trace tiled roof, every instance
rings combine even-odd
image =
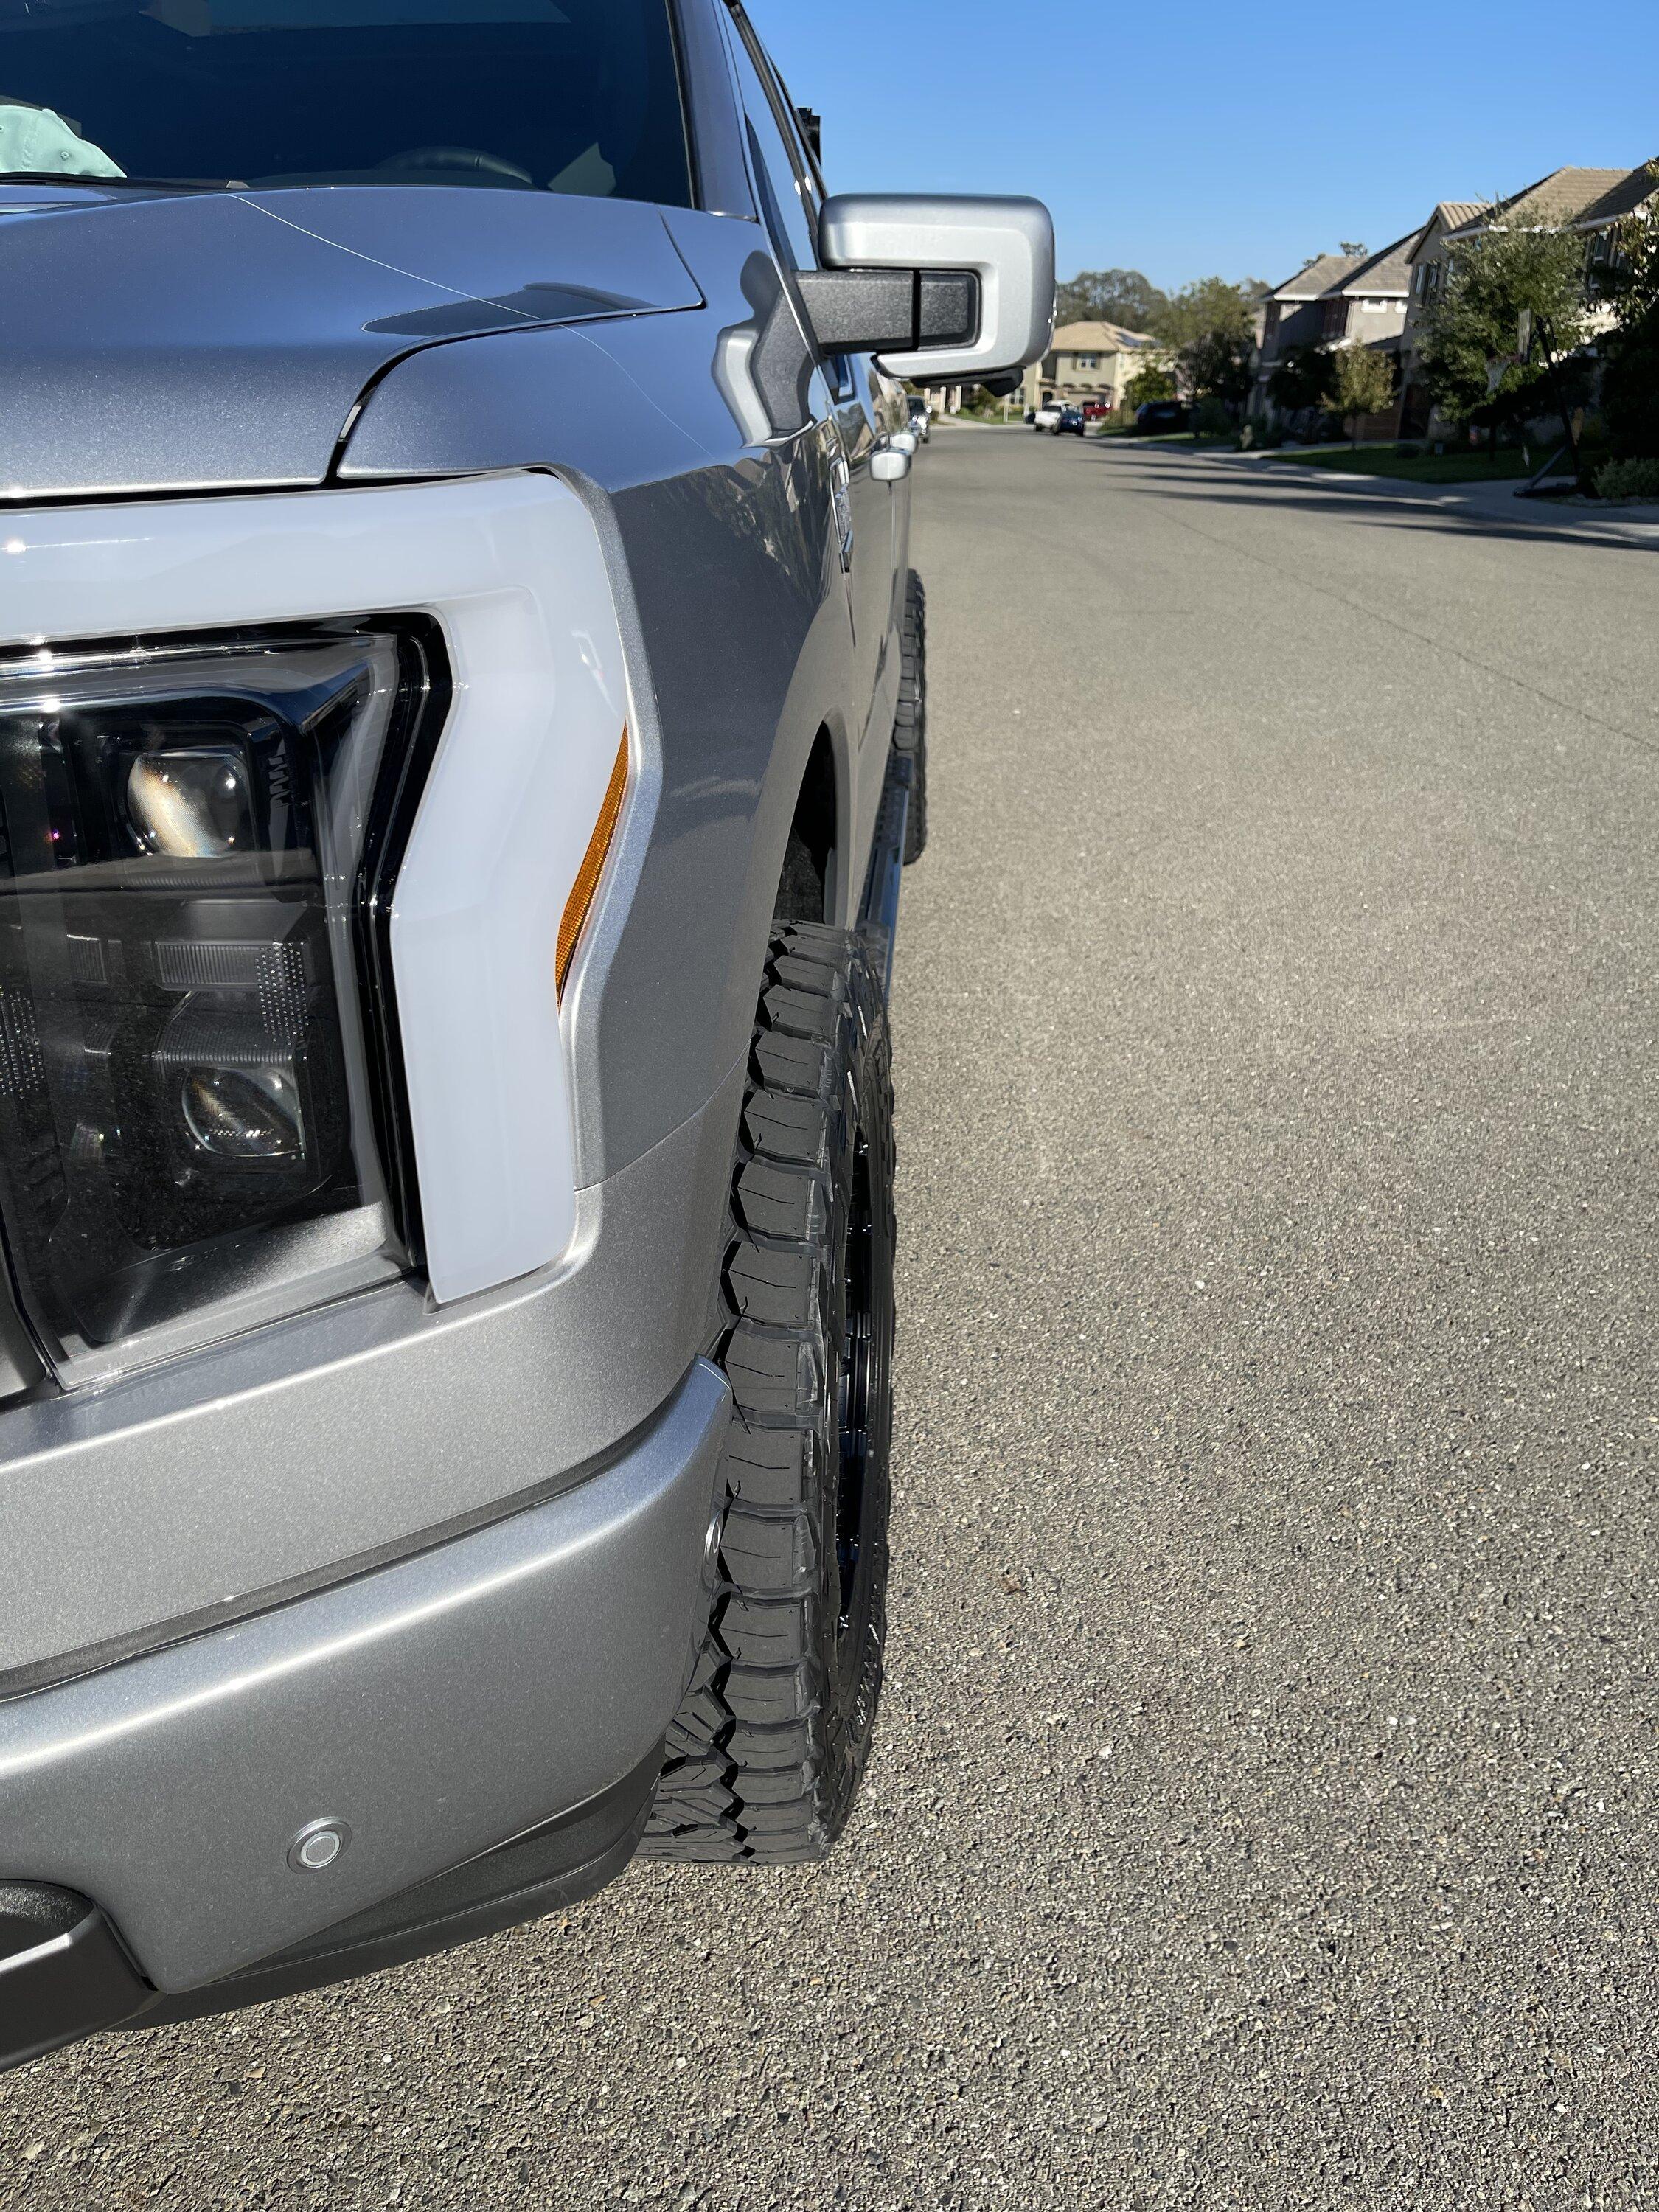
[[[1410,260],[1424,234],[1419,230],[1407,235],[1362,262],[1347,280],[1336,289],[1347,296],[1407,295],[1410,289]]]
[[[1321,256],[1268,295],[1273,301],[1291,303],[1340,295],[1406,295],[1409,289],[1408,258],[1423,234],[1415,232],[1375,253]]]
[[[1064,325],[1055,330],[1050,349],[1055,351],[1087,351],[1102,352],[1133,350],[1158,343],[1152,337],[1106,321],[1084,321]]]
[[[1487,221],[1500,220],[1504,223],[1544,227],[1575,224],[1591,228],[1632,211],[1651,196],[1656,187],[1647,166],[1631,170],[1567,167],[1556,170],[1529,186],[1459,226],[1453,236],[1466,236],[1484,227]]]
[[[1431,240],[1463,228],[1486,212],[1491,204],[1484,201],[1449,201],[1437,204],[1428,222],[1419,234],[1407,258],[1408,263],[1414,264],[1419,255]]]
[[[1577,221],[1586,227],[1598,227],[1634,212],[1659,191],[1659,179],[1656,179],[1653,164],[1644,164],[1627,173],[1618,184],[1581,210]]]
[[[1365,256],[1322,255],[1269,295],[1271,301],[1286,302],[1321,298],[1340,289],[1345,278],[1364,264]]]

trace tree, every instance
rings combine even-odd
[[[1255,352],[1253,337],[1216,329],[1204,331],[1182,348],[1179,359],[1188,388],[1196,400],[1214,399],[1235,412],[1248,400],[1252,388]]]
[[[1216,276],[1191,282],[1167,301],[1149,328],[1163,342],[1177,351],[1203,337],[1216,334],[1253,340],[1256,303],[1268,288],[1251,279],[1237,285]]]
[[[1080,321],[1106,321],[1138,331],[1151,331],[1153,319],[1168,304],[1167,295],[1139,270],[1114,269],[1098,271],[1084,271],[1056,288],[1056,321],[1060,325]]]
[[[1328,399],[1331,370],[1330,356],[1317,343],[1306,343],[1291,348],[1268,376],[1267,395],[1276,406],[1292,416],[1325,404]]]
[[[1604,362],[1601,394],[1608,435],[1616,456],[1621,459],[1659,459],[1659,210],[1650,206],[1625,219],[1613,232],[1607,264],[1596,273],[1596,289],[1612,307],[1618,319],[1616,327],[1597,343]],[[1659,161],[1648,166],[1656,190],[1659,190]]]
[[[1501,357],[1516,355],[1522,314],[1529,310],[1536,331],[1556,359],[1581,347],[1588,334],[1583,239],[1570,231],[1492,227],[1458,248],[1443,289],[1424,315],[1423,381],[1443,413],[1455,423],[1467,423],[1497,398],[1521,404],[1504,411],[1526,411],[1552,390],[1547,359],[1539,349],[1520,365],[1510,360],[1495,385],[1488,373]]]
[[[1653,199],[1613,226],[1608,241],[1610,250],[1607,262],[1596,270],[1595,291],[1611,303],[1622,325],[1659,312],[1659,205]],[[1659,158],[1646,165],[1651,191],[1659,196]]]
[[[1364,416],[1382,412],[1391,402],[1395,384],[1393,364],[1389,356],[1361,344],[1340,347],[1330,359],[1330,403],[1346,425],[1352,422],[1354,443],[1358,444],[1359,420]]]
[[[1177,357],[1182,379],[1194,398],[1214,398],[1237,411],[1249,397],[1255,354],[1256,304],[1267,288],[1250,280],[1238,285],[1216,276],[1189,283],[1169,300],[1153,325],[1153,333]]]
[[[1154,362],[1139,370],[1128,381],[1125,388],[1125,401],[1130,407],[1136,408],[1152,402],[1174,398],[1177,396],[1176,381],[1167,368]]]

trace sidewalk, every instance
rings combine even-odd
[[[1270,480],[1363,496],[1370,501],[1385,499],[1414,506],[1428,505],[1447,514],[1511,526],[1532,526],[1598,542],[1641,545],[1659,549],[1659,503],[1620,503],[1604,507],[1586,500],[1520,498],[1510,483],[1449,486],[1425,485],[1401,478],[1297,465],[1267,453],[1218,453],[1212,449],[1203,457],[1267,475]]]

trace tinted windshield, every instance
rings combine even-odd
[[[0,173],[292,185],[392,183],[533,189],[689,204],[688,153],[667,0],[0,0]]]

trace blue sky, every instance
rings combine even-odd
[[[1354,239],[1376,248],[1417,226],[1438,198],[1480,198],[1514,188],[1563,163],[1625,167],[1659,154],[1659,0],[1603,0],[1587,9],[1532,0],[1465,0],[1451,6],[1346,10],[1301,0],[1245,6],[1234,0],[1016,7],[985,0],[746,0],[796,99],[823,112],[826,167],[832,188],[1029,191],[1048,201],[1056,218],[1061,274],[1085,267],[1136,266],[1166,289],[1208,273],[1282,281],[1310,254]]]

